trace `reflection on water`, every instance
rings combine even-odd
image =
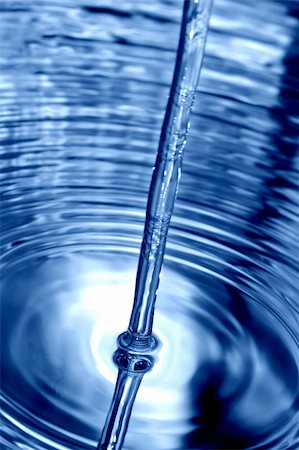
[[[146,197],[171,78],[179,29],[181,4],[175,1],[123,2],[117,6],[105,1],[83,2],[47,0],[43,1],[2,1],[0,71],[2,232],[1,295],[2,327],[2,447],[6,449],[95,449],[113,392],[116,370],[111,359],[117,335],[126,328],[131,308],[138,255],[143,226]],[[144,378],[135,405],[124,448],[161,450],[212,449],[296,449],[298,445],[298,235],[298,111],[295,98],[298,87],[298,2],[267,1],[252,5],[252,1],[216,0],[201,85],[195,105],[185,157],[181,187],[172,223],[156,310],[154,330],[161,342],[156,365]]]

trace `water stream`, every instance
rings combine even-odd
[[[158,343],[152,333],[155,305],[168,231],[176,197],[181,173],[183,153],[185,147],[189,125],[189,118],[201,69],[208,27],[212,6],[212,0],[186,0],[184,4],[180,37],[173,79],[161,133],[157,155],[149,191],[144,230],[139,259],[136,282],[134,302],[128,330],[118,337],[118,349],[114,356],[114,360],[119,369],[114,395],[98,449],[121,449],[129,421],[134,401],[141,381],[144,374],[153,368],[154,359],[151,355]]]

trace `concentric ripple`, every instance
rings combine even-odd
[[[146,199],[175,57],[181,13],[181,2],[163,0],[110,2],[100,0],[90,1],[2,1],[0,70],[1,202],[1,292],[2,422],[1,447],[6,450],[72,450],[96,448],[113,393],[117,370],[112,360],[118,334],[127,329],[133,298],[136,268],[143,227]],[[145,375],[136,400],[125,446],[127,450],[247,449],[296,450],[299,445],[298,420],[298,328],[298,110],[295,103],[298,92],[298,1],[270,1],[253,4],[252,0],[215,0],[203,74],[194,110],[186,151],[181,186],[171,227],[156,308],[154,330],[160,342],[156,365]]]

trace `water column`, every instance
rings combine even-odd
[[[114,394],[98,448],[100,450],[108,449],[121,450],[134,401],[143,376],[147,372],[152,368],[154,361],[154,352],[157,346],[157,341],[152,334],[155,304],[168,230],[180,179],[183,153],[185,147],[189,125],[189,117],[202,64],[209,20],[212,6],[212,0],[185,0],[175,67],[170,93],[161,132],[155,165],[149,190],[144,231],[137,273],[134,302],[128,330],[118,337],[118,348],[115,353],[113,359],[119,370]]]

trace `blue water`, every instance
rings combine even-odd
[[[2,256],[1,265],[2,449],[96,449],[113,393],[117,372],[112,360],[117,335],[127,328],[134,296],[134,284],[145,215],[146,200],[175,60],[181,15],[181,1],[134,2],[26,0],[2,2],[0,67]],[[298,110],[298,1],[289,1],[215,0],[206,54],[186,147],[180,188],[170,228],[155,314],[154,331],[161,343],[154,369],[144,376],[135,403],[124,449],[186,450],[191,449],[297,449],[299,445],[298,426]]]

